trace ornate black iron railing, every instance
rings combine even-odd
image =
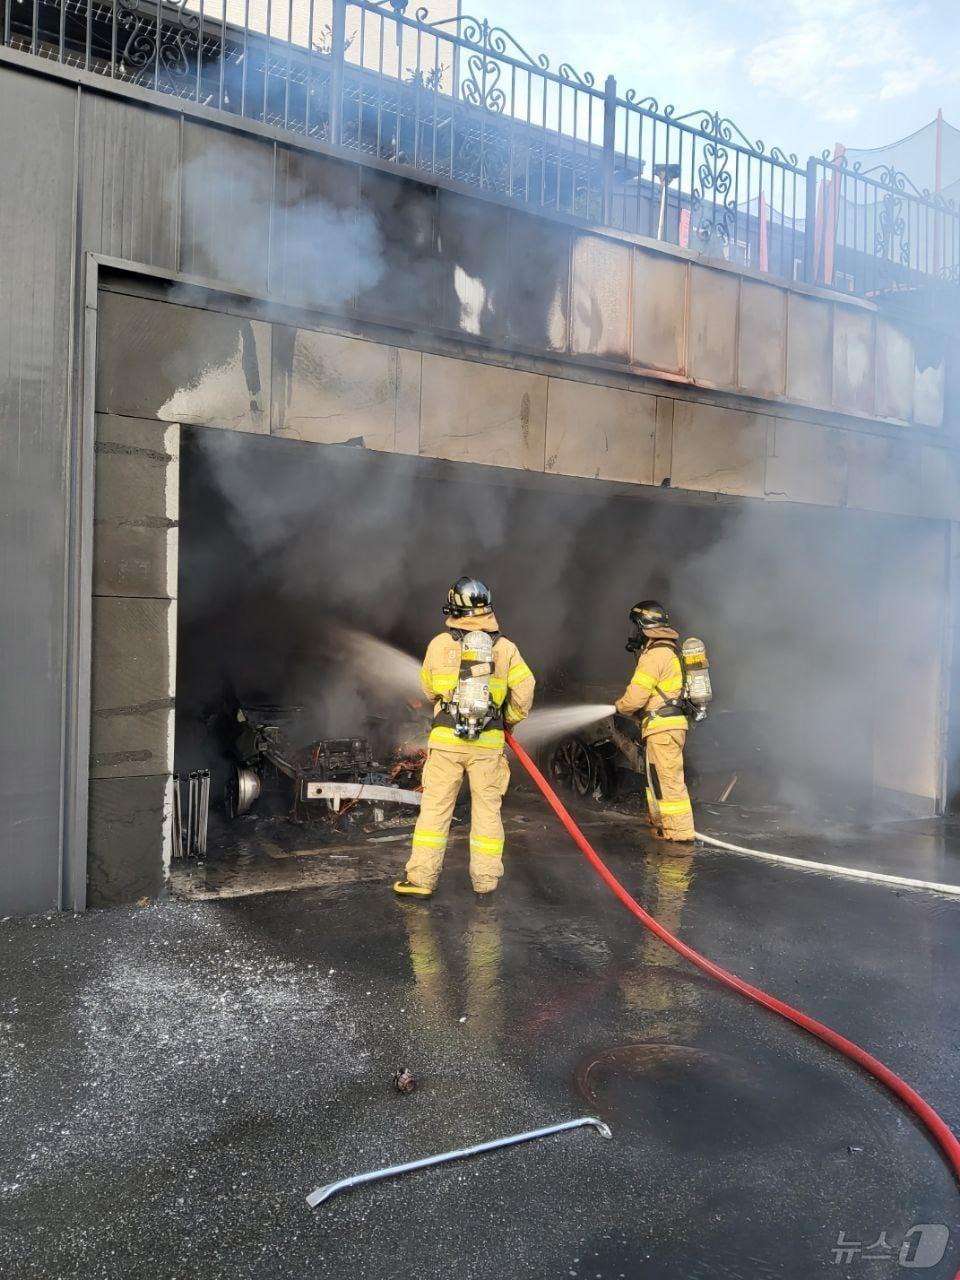
[[[849,164],[843,156],[830,160],[826,156],[809,161],[808,190],[817,200],[809,220],[814,231],[809,240],[807,276],[812,282],[873,298],[912,298],[922,292],[942,295],[960,283],[960,211],[954,203],[937,194],[917,189],[906,175],[888,166],[863,170],[859,163]]]
[[[807,162],[747,136],[730,120],[706,109],[683,113],[631,91],[621,94],[612,76],[599,86],[591,74],[528,52],[506,29],[454,11],[433,18],[423,7],[408,14],[409,0],[0,0],[3,44],[161,93],[170,94],[498,195],[528,207],[665,241],[764,272],[916,307],[960,284],[960,211],[941,197],[913,188],[906,176],[890,170],[866,173],[823,156]]]

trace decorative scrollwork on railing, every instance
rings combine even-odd
[[[699,215],[696,221],[696,233],[701,241],[708,242],[716,237],[725,243],[729,241],[735,224],[736,212],[735,200],[730,198],[733,187],[733,177],[728,167],[729,151],[721,143],[710,141],[703,147],[703,158],[698,168],[698,184],[693,189],[691,195],[692,214]]]
[[[671,104],[661,105],[654,96],[638,98],[635,90],[631,88],[624,93],[623,101],[629,108],[660,118],[664,123],[680,126],[705,138],[715,139],[721,143],[726,143],[761,159],[767,159],[776,164],[796,168],[800,162],[797,153],[787,153],[777,146],[767,147],[762,139],[750,139],[733,121],[714,112],[703,109],[678,114],[675,106]]]
[[[652,96],[648,96],[641,99],[637,98],[636,90],[630,88],[625,92],[624,99],[630,106],[642,111],[648,112],[652,114],[661,114],[660,107],[657,99]],[[667,109],[672,112],[672,108]]]
[[[504,26],[492,26],[487,20],[463,14],[431,21],[427,7],[420,7],[415,12],[415,21],[436,31],[444,27],[453,27],[456,31],[450,38],[483,54],[525,63],[533,70],[553,74],[561,79],[595,91],[595,78],[591,72],[579,72],[568,62],[561,63],[555,73],[551,69],[551,59],[545,54],[532,55]],[[388,3],[394,4],[394,0],[367,0],[378,6]]]
[[[955,212],[957,208],[956,202],[926,188],[919,188],[907,174],[889,165],[876,165],[864,170],[860,160],[851,161],[846,154],[835,156],[828,149],[821,152],[819,159],[824,167],[855,180],[862,180],[865,186],[879,187],[904,194],[911,198],[921,200],[945,212]]]
[[[879,212],[875,237],[874,251],[876,256],[891,260],[898,260],[902,266],[910,266],[910,250],[909,237],[906,231],[906,222],[902,214],[903,200],[891,192],[883,198]]]
[[[560,77],[566,80],[578,83],[588,88],[594,87],[595,83],[595,78],[591,72],[586,72],[580,73],[567,62],[559,64],[557,73]]]
[[[158,7],[154,0],[118,0],[118,26],[128,34],[119,53],[122,65],[135,75],[144,72],[159,64],[158,68],[173,78],[183,78],[192,73],[191,57],[198,57],[200,48],[200,15],[185,10],[187,0],[174,0],[159,7],[160,20],[158,24]]]
[[[503,114],[507,100],[506,94],[499,84],[501,73],[501,66],[495,59],[480,53],[471,53],[467,60],[467,69],[460,90],[465,101],[472,105],[484,108],[497,114]]]

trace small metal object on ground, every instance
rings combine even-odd
[[[399,1067],[394,1074],[393,1079],[393,1084],[396,1090],[401,1093],[411,1093],[417,1088],[417,1080],[413,1073],[406,1067]]]
[[[340,1191],[366,1183],[377,1181],[421,1169],[465,1158],[485,1152],[525,1142],[580,1127],[592,1126],[605,1138],[612,1138],[612,1133],[608,1126],[596,1117],[581,1117],[573,1120],[443,1153],[399,1165],[392,1166],[348,1177],[316,1189],[306,1197],[308,1205],[312,1208],[327,1200]]]

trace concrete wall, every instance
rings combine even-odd
[[[182,365],[189,317],[174,311],[165,341],[127,349],[136,366],[126,374],[165,396],[162,415],[170,422],[211,420],[243,430],[363,439],[372,446],[525,468],[694,487],[701,490],[957,518],[957,351],[943,335],[889,321],[873,307],[740,275],[681,251],[662,251],[629,236],[600,235],[303,146],[264,126],[217,123],[205,110],[109,84],[4,51],[0,58],[0,365],[0,506],[5,524],[0,702],[19,731],[5,738],[0,771],[0,905],[11,911],[83,904],[85,868],[89,562],[82,532],[89,518],[93,439],[84,306],[87,254],[99,254],[181,278],[188,275],[262,302],[238,335],[235,321],[207,322],[218,374]],[[351,326],[384,335],[368,347],[345,345]],[[341,379],[317,376],[312,343]],[[283,394],[277,392],[276,354],[287,343],[297,358],[280,362]],[[137,415],[110,390],[111,414]],[[339,339],[310,336],[323,327],[348,331]],[[306,323],[291,307],[324,317]]]
[[[586,371],[571,362],[551,374],[504,354],[476,350],[458,357],[319,328],[289,325],[109,290],[102,295],[97,406],[103,412],[248,431],[327,444],[358,444],[377,450],[546,473],[671,487],[693,491],[950,520],[960,519],[960,454],[906,437],[808,421],[784,404],[716,404],[690,398],[686,390],[667,382],[658,393],[646,383],[631,388],[611,372]]]
[[[170,777],[173,768],[179,475],[178,471],[179,427],[99,414],[97,421],[93,628],[90,763],[89,900],[95,906],[156,895],[160,891],[168,858],[172,799]]]

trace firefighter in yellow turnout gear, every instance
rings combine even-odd
[[[647,779],[646,797],[652,828],[667,841],[693,842],[695,835],[692,808],[684,777],[683,751],[688,727],[687,717],[679,703],[684,688],[684,676],[679,654],[679,634],[668,625],[669,619],[665,609],[657,601],[647,600],[635,605],[629,615],[636,631],[626,647],[638,653],[636,670],[626,691],[616,704],[617,711],[625,716],[643,716],[641,730],[645,750]]]
[[[446,630],[429,643],[420,674],[425,695],[434,701],[434,723],[429,737],[421,806],[404,879],[393,885],[396,893],[428,897],[434,890],[442,868],[450,824],[464,774],[469,780],[471,796],[470,875],[474,890],[481,895],[494,891],[504,871],[502,856],[505,841],[500,809],[509,781],[509,767],[504,754],[504,727],[511,728],[525,718],[532,706],[536,680],[514,644],[500,634],[488,589],[477,580],[463,577],[448,592]]]

